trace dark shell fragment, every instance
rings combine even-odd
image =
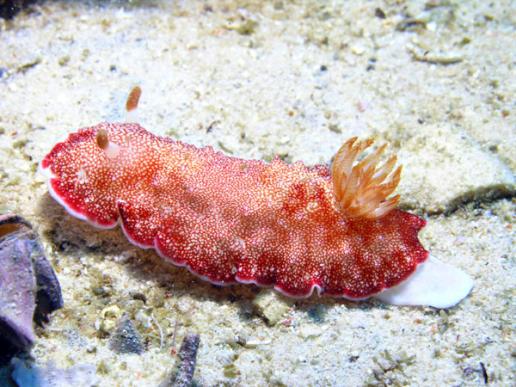
[[[186,387],[191,386],[196,365],[197,353],[200,342],[200,336],[197,334],[189,333],[184,338],[178,354],[179,355],[180,363],[178,371],[172,385],[174,387]]]
[[[159,385],[159,387],[189,387],[195,385],[193,378],[195,371],[198,351],[200,343],[200,335],[193,333],[188,333],[184,338],[178,353],[178,362],[175,368]]]

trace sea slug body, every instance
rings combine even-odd
[[[288,164],[276,158],[271,163],[229,157],[208,147],[200,148],[153,134],[135,123],[102,123],[71,134],[65,142],[58,143],[43,160],[41,166],[50,175],[49,188],[51,195],[73,215],[101,228],[111,228],[120,223],[125,234],[132,243],[143,248],[154,248],[161,256],[179,266],[185,266],[193,273],[215,284],[248,283],[273,287],[290,297],[308,297],[316,288],[320,294],[357,299],[367,298],[403,282],[428,258],[428,252],[421,246],[417,234],[426,222],[417,216],[395,209],[399,197],[387,198],[395,189],[400,177],[400,168],[394,170],[395,157],[378,167],[379,159],[385,147],[381,147],[357,163],[356,159],[373,141],[352,139],[345,143],[337,154],[331,169],[325,166],[306,167],[301,163]]]

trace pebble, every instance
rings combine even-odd
[[[144,351],[144,347],[142,343],[141,337],[128,315],[124,314],[119,321],[116,329],[111,337],[109,345],[111,350],[118,353],[131,353],[141,355]]]
[[[273,326],[283,319],[283,316],[290,310],[290,305],[280,296],[276,293],[269,290],[262,290],[253,301],[253,305],[257,313],[265,319],[269,326]]]

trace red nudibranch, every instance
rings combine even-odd
[[[299,162],[288,164],[277,158],[269,162],[229,157],[208,147],[200,148],[167,138],[154,135],[135,123],[102,123],[71,134],[66,141],[56,144],[40,165],[50,174],[49,187],[51,195],[73,215],[101,228],[111,228],[120,223],[125,234],[132,243],[143,248],[153,248],[164,258],[215,284],[252,283],[262,286],[271,286],[288,296],[303,297],[311,295],[315,287],[322,294],[357,299],[363,299],[395,286],[406,280],[429,255],[418,240],[418,233],[426,222],[417,216],[395,209],[399,197],[389,197],[399,182],[401,168],[394,170],[396,159],[392,157],[379,167],[379,159],[386,146],[381,147],[358,162],[357,158],[373,141],[352,138],[343,145],[336,156],[331,169],[325,166],[308,167]]]

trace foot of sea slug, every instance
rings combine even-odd
[[[470,276],[455,267],[442,262],[430,255],[426,262],[420,264],[414,273],[406,280],[398,285],[383,291],[374,297],[385,303],[396,305],[412,305],[431,306],[437,308],[446,308],[453,307],[469,294],[473,286],[473,281]]]

